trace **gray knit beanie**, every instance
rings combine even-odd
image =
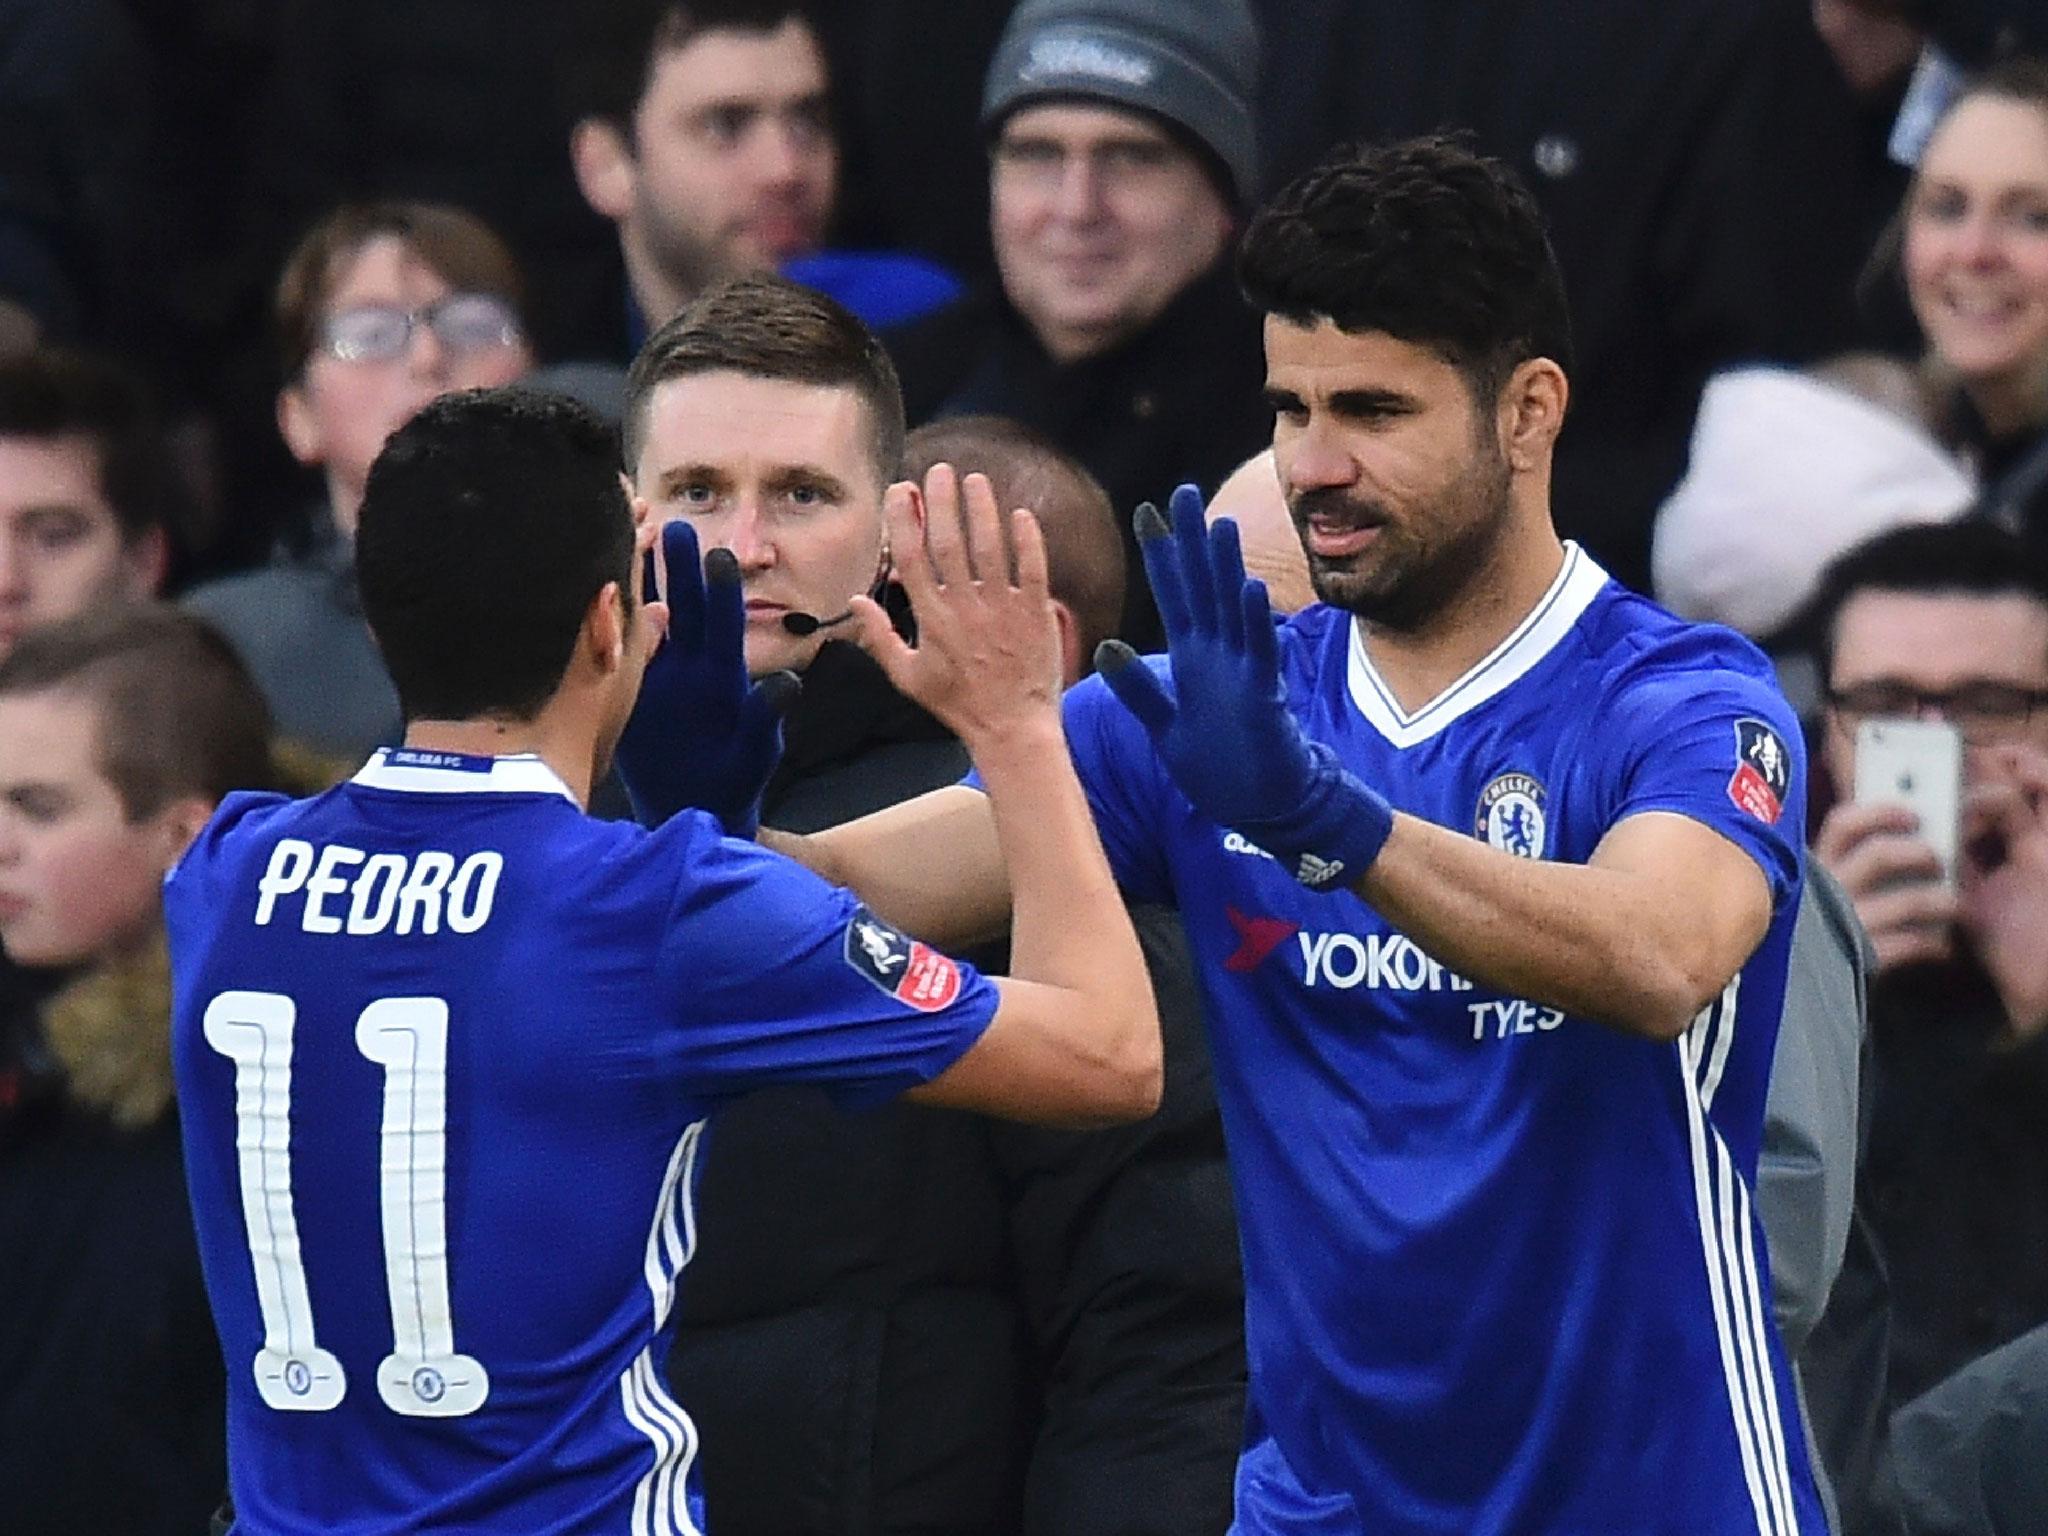
[[[983,130],[992,133],[1008,112],[1044,96],[1093,98],[1150,112],[1181,128],[1213,153],[1230,178],[1233,200],[1245,203],[1256,191],[1257,160],[1253,108],[1260,57],[1259,29],[1246,0],[1024,0],[1015,11],[996,50],[987,76],[981,118]]]

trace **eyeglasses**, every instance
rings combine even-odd
[[[1069,165],[1077,160],[1086,164],[1093,178],[1109,190],[1132,188],[1155,181],[1171,170],[1185,153],[1164,139],[1117,140],[1103,144],[1071,146],[1055,140],[1034,137],[998,140],[992,151],[995,165],[1012,185],[1045,192],[1057,188],[1068,174]]]
[[[1878,679],[1827,692],[1828,703],[1850,728],[1869,718],[1913,718],[1931,712],[1956,727],[1967,741],[1994,738],[2025,725],[2036,710],[2048,703],[2048,690],[1992,681],[1969,681],[1944,690],[1923,689],[1897,679]]]
[[[524,335],[516,314],[504,300],[486,293],[462,292],[412,310],[385,305],[365,305],[338,311],[328,317],[321,329],[320,346],[331,357],[344,362],[389,362],[404,356],[419,325],[428,327],[445,349],[458,355],[518,344]]]

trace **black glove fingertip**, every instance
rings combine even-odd
[[[1108,639],[1099,644],[1094,654],[1094,661],[1096,670],[1106,675],[1112,675],[1122,670],[1137,659],[1137,653],[1126,643],[1118,639]]]
[[[738,585],[741,580],[741,574],[736,557],[728,547],[716,546],[704,558],[704,568],[707,585]]]
[[[1140,542],[1167,537],[1169,526],[1164,516],[1153,502],[1147,501],[1139,504],[1134,514],[1133,527],[1136,536]]]

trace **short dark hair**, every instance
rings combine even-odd
[[[1002,513],[1022,506],[1037,514],[1045,538],[1050,595],[1073,611],[1081,631],[1083,659],[1091,657],[1097,643],[1116,634],[1125,600],[1126,556],[1112,500],[1093,474],[1045,435],[1010,418],[989,415],[948,417],[919,427],[908,435],[904,475],[919,482],[934,464],[948,462],[962,475],[979,472],[989,478]]]
[[[1812,637],[1823,681],[1832,679],[1836,633],[1841,614],[1853,598],[1866,592],[1993,598],[2018,595],[2048,607],[2048,561],[2037,544],[1982,519],[1972,518],[1953,523],[1905,526],[1880,534],[1844,552],[1825,569],[1796,627]]]
[[[150,392],[138,376],[108,359],[77,352],[43,348],[0,361],[0,436],[50,441],[70,437],[86,440],[94,454],[100,491],[113,512],[125,540],[132,542],[157,529],[175,535],[186,523],[187,497]]]
[[[702,34],[716,29],[770,34],[793,18],[817,34],[808,0],[607,0],[602,4],[569,8],[568,63],[562,79],[563,104],[571,123],[593,118],[611,124],[631,143],[633,119],[649,85],[659,55],[687,46]]]
[[[1239,253],[1239,280],[1250,302],[1266,313],[1306,327],[1326,318],[1348,333],[1380,332],[1433,351],[1465,375],[1478,401],[1489,404],[1522,361],[1547,356],[1569,372],[1572,365],[1569,313],[1560,272],[1533,194],[1507,166],[1448,136],[1429,136],[1385,144],[1344,146],[1279,192],[1252,220]]]
[[[2038,55],[2012,54],[1995,60],[1967,82],[1959,94],[1952,99],[1949,110],[1961,102],[1978,96],[1989,95],[2030,105],[2048,112],[2048,59]]]
[[[883,345],[860,319],[830,297],[771,273],[749,273],[733,278],[703,294],[650,336],[631,366],[626,387],[622,426],[626,472],[634,473],[646,434],[648,402],[656,387],[669,380],[724,370],[768,380],[855,390],[867,409],[873,456],[884,484],[900,474],[906,431],[904,407],[897,373]]]
[[[486,293],[504,300],[526,325],[525,287],[518,261],[504,240],[483,220],[461,208],[416,200],[341,204],[319,219],[300,239],[286,259],[274,295],[274,317],[286,379],[298,379],[318,343],[328,304],[349,263],[374,239],[395,236],[421,262],[457,291]]]
[[[532,719],[560,685],[590,604],[608,582],[617,582],[632,612],[633,518],[618,472],[613,433],[599,418],[574,400],[517,387],[455,392],[428,405],[389,439],[369,472],[356,541],[356,569],[364,612],[397,690],[406,720]]]
[[[37,628],[24,636],[0,664],[0,697],[59,691],[89,700],[99,709],[96,746],[100,769],[115,790],[130,821],[145,819],[173,801],[193,795],[214,804],[236,789],[268,789],[276,782],[270,748],[270,720],[262,694],[230,645],[210,623],[169,604],[153,602],[99,608]]]

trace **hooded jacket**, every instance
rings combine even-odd
[[[224,1372],[201,1279],[172,1097],[169,964],[161,936],[140,956],[84,972],[47,1001],[41,1012],[41,1042],[18,1034],[11,1045],[30,1088],[0,1110],[0,1404],[0,1528],[25,1536],[92,1530],[98,1536],[185,1536],[204,1528],[226,1478]]]

